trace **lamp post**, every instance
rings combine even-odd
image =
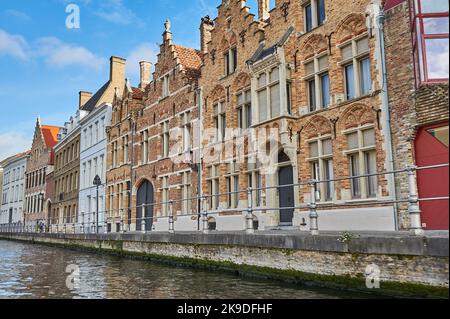
[[[99,231],[99,186],[103,185],[102,184],[101,180],[99,176],[100,175],[96,175],[94,179],[93,183],[96,187],[96,232],[98,235]]]

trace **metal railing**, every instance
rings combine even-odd
[[[112,226],[116,227],[115,232],[139,232],[146,233],[153,230],[154,219],[168,218],[168,233],[174,233],[176,229],[175,225],[177,220],[182,217],[197,217],[200,222],[200,230],[207,235],[210,231],[210,218],[219,213],[242,213],[246,233],[251,234],[255,233],[255,212],[260,212],[290,210],[309,210],[310,227],[309,231],[314,236],[319,235],[319,213],[320,196],[318,196],[318,186],[323,183],[333,183],[343,181],[351,181],[394,174],[407,173],[408,177],[408,198],[381,200],[376,199],[365,202],[350,203],[346,202],[337,204],[333,203],[327,205],[353,207],[408,203],[409,229],[412,235],[419,236],[424,235],[421,218],[420,202],[449,200],[449,196],[428,198],[419,198],[417,187],[417,179],[416,175],[418,171],[449,167],[447,164],[433,166],[419,167],[412,166],[401,170],[345,177],[339,177],[327,180],[312,180],[286,185],[261,187],[214,194],[200,194],[194,197],[183,199],[178,199],[126,208],[76,214],[76,218],[70,218],[72,222],[61,222],[51,218],[51,225],[47,225],[44,231],[50,233],[79,233],[83,234],[92,233],[97,233],[98,229],[103,233],[113,232]],[[309,199],[308,204],[296,204],[292,207],[256,207],[254,201],[256,191],[262,197],[261,191],[274,190],[281,190],[288,187],[308,187]],[[214,203],[219,202],[220,197],[226,196],[237,195],[239,202],[241,194],[246,194],[247,202],[247,208],[242,207],[223,209],[212,209]],[[22,223],[12,225],[6,224],[0,226],[0,232],[26,232],[30,233],[42,231],[39,227],[26,225]],[[197,206],[197,211],[194,213],[174,214],[174,205],[179,203],[182,207],[184,202],[189,202],[191,207]],[[155,209],[159,207],[160,211],[164,211],[165,215],[154,217]],[[134,210],[135,217],[131,216]],[[133,231],[131,226],[136,225]]]

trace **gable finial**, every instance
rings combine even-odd
[[[165,28],[166,33],[167,32],[171,32],[171,23],[169,19],[167,19],[164,24]]]

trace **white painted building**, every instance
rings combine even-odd
[[[3,176],[4,174],[3,182],[2,203],[0,213],[0,226],[9,225],[18,225],[23,223],[24,191],[25,193],[25,175],[27,160],[30,152],[24,152],[26,153],[19,154],[11,158],[3,167]]]
[[[111,121],[112,107],[110,103],[104,103],[93,110],[85,117],[80,121],[81,129],[80,152],[80,185],[78,219],[79,223],[84,224],[83,231],[87,233],[92,233],[96,231],[96,222],[97,190],[93,183],[96,175],[100,177],[102,184],[98,190],[98,201],[99,211],[98,218],[99,232],[105,232],[105,196],[106,174],[106,157],[107,145],[106,128],[110,125]]]

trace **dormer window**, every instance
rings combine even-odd
[[[232,48],[226,52],[224,56],[225,68],[225,75],[227,76],[234,73],[237,67],[237,50],[236,48]]]

